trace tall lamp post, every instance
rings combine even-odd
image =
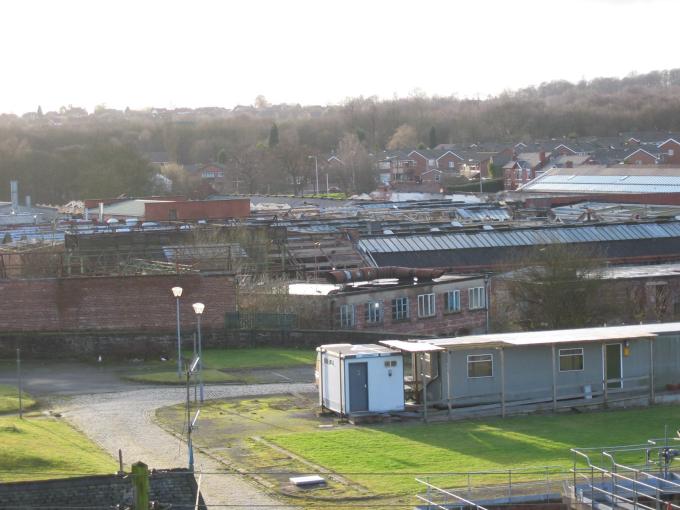
[[[182,367],[181,344],[180,319],[180,311],[179,304],[183,289],[178,286],[176,286],[171,289],[173,295],[176,299],[176,316],[177,338],[177,344],[178,352],[177,356],[178,370],[178,377],[182,377]]]
[[[319,194],[319,189],[318,168],[318,161],[317,156],[313,155],[309,155],[307,159],[314,159],[315,163],[315,194]]]
[[[199,399],[202,404],[204,400],[204,389],[202,371],[202,351],[201,328],[201,317],[205,307],[204,303],[196,302],[192,306],[197,317],[198,346],[198,355],[199,363],[198,367],[199,383]]]

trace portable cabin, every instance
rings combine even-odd
[[[391,411],[400,411],[404,409],[403,372],[403,358],[401,353],[381,345],[369,344],[356,345],[346,344],[331,344],[317,347],[317,366],[319,397],[319,402],[322,407],[344,416],[359,413],[383,413]]]
[[[639,405],[657,401],[656,394],[680,385],[680,323],[639,325],[480,335],[412,341],[386,340],[380,343],[412,357],[411,372],[406,374],[405,385],[420,382],[413,395],[413,402],[427,413],[428,406],[460,414],[482,410],[504,414],[513,411],[547,410],[585,405],[628,403]]]

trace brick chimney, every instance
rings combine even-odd
[[[544,165],[546,162],[546,155],[545,151],[541,151],[539,154],[540,161],[541,165]]]

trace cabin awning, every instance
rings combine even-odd
[[[443,351],[446,349],[429,343],[419,342],[413,342],[398,340],[384,340],[379,342],[380,343],[388,347],[406,352],[415,353],[419,353]]]

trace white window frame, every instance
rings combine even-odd
[[[460,289],[456,289],[445,292],[445,311],[449,313],[460,312],[461,310]],[[452,301],[456,306],[451,308]]]
[[[473,287],[468,289],[468,307],[470,310],[485,309],[486,307],[486,296],[484,287]]]
[[[436,316],[436,298],[434,293],[430,293],[426,294],[421,294],[417,296],[418,304],[418,318],[427,318]]]
[[[410,318],[410,300],[408,296],[392,299],[392,321],[408,321]]]
[[[356,327],[356,321],[355,304],[342,304],[339,308],[339,313],[340,329],[350,329]]]
[[[365,320],[366,324],[379,324],[383,323],[384,313],[384,307],[382,301],[370,301],[365,304]]]
[[[585,366],[584,349],[582,348],[566,348],[558,350],[558,368],[560,373],[565,372],[582,372]],[[561,364],[562,358],[571,358],[576,356],[580,356],[581,360],[581,369],[563,369]],[[567,353],[567,351],[576,351],[572,352]]]
[[[467,355],[467,378],[469,379],[488,378],[492,378],[494,373],[494,363],[493,354],[489,354],[485,354]],[[491,362],[491,373],[488,375],[478,375],[476,376],[470,375],[470,370],[471,364],[480,363],[488,363]],[[483,359],[470,359],[472,358],[485,358]]]
[[[670,156],[674,156],[674,149],[669,149],[668,151],[668,155]]]

